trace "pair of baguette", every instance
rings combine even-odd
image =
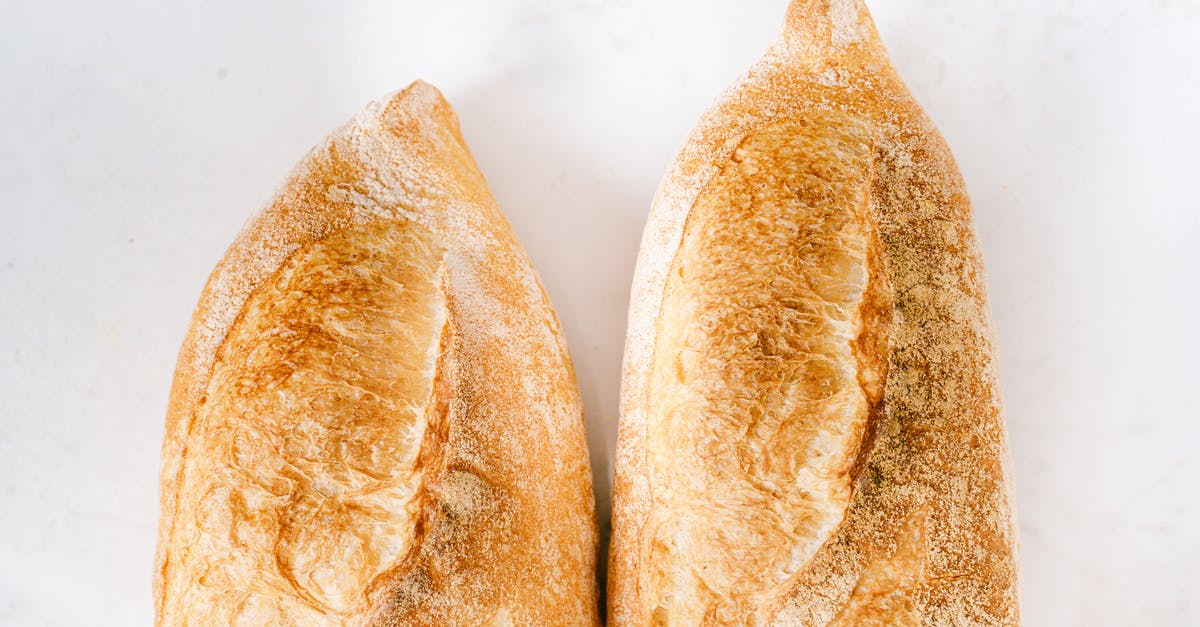
[[[608,621],[617,625],[1012,625],[1018,624],[1012,494],[981,264],[967,196],[950,152],[894,71],[860,0],[794,0],[782,36],[759,63],[710,110],[681,151],[654,201],[634,280],[623,381],[608,589]],[[450,107],[433,87],[419,83],[368,108],[307,156],[274,199],[229,249],[205,287],[179,358],[167,419],[155,591],[158,625],[598,625],[597,530],[579,394],[558,320],[521,245],[516,241],[469,153]]]

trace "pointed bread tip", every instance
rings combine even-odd
[[[416,101],[429,102],[445,102],[445,99],[441,92],[435,86],[420,79],[416,79],[409,86],[397,94],[396,98],[408,98]]]
[[[417,79],[405,88],[386,99],[386,106],[387,110],[402,109],[413,116],[426,116],[444,113],[449,113],[453,115],[452,109],[440,90],[425,81]]]
[[[402,90],[384,99],[383,111],[381,116],[386,126],[395,129],[404,129],[416,133],[428,132],[432,126],[448,127],[461,142],[458,118],[449,102],[435,86],[422,80],[418,79]]]
[[[868,9],[862,0],[793,0],[789,6],[783,33],[783,39],[787,46],[817,56],[833,54],[854,45],[880,46],[880,42]]]

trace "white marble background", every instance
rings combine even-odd
[[[786,0],[541,0],[172,2],[141,0],[0,2],[0,625],[138,625],[152,621],[150,585],[157,505],[158,448],[175,355],[203,281],[234,235],[305,151],[366,102],[422,77],[440,86],[457,107],[468,142],[542,275],[566,329],[583,389],[602,517],[607,517],[624,315],[640,230],[657,180],[702,110],[767,47],[782,18]],[[873,10],[896,64],[953,146],[974,197],[988,268],[1015,464],[1023,546],[1023,604],[1027,625],[1200,625],[1199,407],[1193,399],[1200,337],[1195,320],[1200,298],[1200,157],[1200,1],[874,0]]]

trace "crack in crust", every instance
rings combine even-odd
[[[338,232],[293,254],[273,278],[252,294],[218,352],[189,455],[184,464],[177,532],[186,549],[179,552],[168,587],[177,611],[201,602],[228,623],[299,620],[311,624],[338,623],[364,606],[369,583],[401,559],[413,541],[413,516],[420,508],[417,451],[422,450],[440,334],[446,318],[442,289],[437,283],[442,255],[428,230],[410,222],[383,221]]]
[[[843,120],[815,119],[771,124],[745,138],[689,211],[684,237],[668,277],[655,352],[648,452],[656,503],[644,537],[657,570],[649,582],[656,600],[650,619],[658,624],[740,624],[759,613],[766,599],[800,570],[840,524],[848,504],[873,404],[879,401],[886,372],[886,318],[890,313],[869,206],[871,146],[861,130]],[[813,158],[830,153],[841,159]]]

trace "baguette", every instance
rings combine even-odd
[[[598,625],[594,564],[597,532],[580,400],[559,322],[525,253],[498,208],[465,145],[450,106],[432,86],[418,82],[382,103],[371,105],[304,158],[269,206],[241,234],[208,280],[181,352],[170,400],[162,458],[160,527],[154,584],[158,625]]]
[[[859,0],[794,0],[782,34],[757,65],[705,115],[677,157],[655,198],[643,240],[632,293],[622,386],[608,589],[610,625],[1018,625],[1016,541],[1009,462],[982,266],[967,193],[949,149],[891,66],[868,12]]]

